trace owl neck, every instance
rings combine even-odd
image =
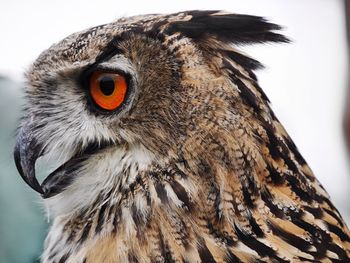
[[[166,159],[156,158],[143,149],[135,148],[124,150],[110,150],[90,160],[83,176],[75,181],[56,201],[61,207],[64,200],[67,206],[60,210],[56,207],[53,225],[47,238],[43,262],[61,261],[63,257],[65,262],[118,262],[149,261],[153,258],[159,258],[163,263],[167,256],[180,261],[187,259],[192,262],[200,261],[202,256],[208,254],[225,258],[227,246],[235,244],[235,254],[248,260],[254,259],[256,254],[252,249],[242,244],[238,245],[242,236],[263,236],[268,223],[274,222],[274,211],[278,210],[280,214],[299,213],[300,204],[308,204],[305,196],[288,195],[288,189],[301,195],[308,195],[315,192],[312,182],[300,172],[291,179],[287,171],[283,171],[283,163],[266,163],[272,160],[270,152],[263,149],[257,149],[250,136],[240,130],[234,135],[243,137],[237,140],[217,134],[206,138],[206,147],[196,143],[185,143],[176,158]],[[280,165],[281,169],[273,169],[274,165]],[[294,180],[294,185],[290,185],[289,179]],[[220,246],[213,245],[220,239]],[[278,183],[279,187],[270,187]],[[260,207],[267,207],[266,212]],[[224,144],[225,140],[231,145]],[[306,171],[305,167],[298,166]]]

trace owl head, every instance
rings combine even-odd
[[[149,166],[160,167],[172,162],[188,166],[192,163],[204,167],[216,162],[224,164],[230,161],[225,149],[228,144],[231,152],[237,151],[231,147],[241,140],[247,141],[262,149],[263,141],[268,140],[275,128],[271,124],[275,119],[268,105],[268,99],[258,85],[253,70],[262,67],[260,63],[239,51],[239,45],[270,42],[287,42],[287,38],[275,32],[281,28],[260,17],[232,14],[216,11],[191,11],[168,15],[153,15],[133,17],[98,26],[71,35],[42,53],[26,74],[26,97],[28,102],[15,149],[15,159],[18,170],[26,183],[48,200],[66,200],[63,206],[73,210],[72,205],[91,202],[101,191],[108,191],[118,186],[120,191],[131,187],[138,179],[136,174]],[[40,184],[35,175],[35,164],[38,158],[48,154],[60,160],[61,165]],[[266,133],[259,125],[270,127]]]

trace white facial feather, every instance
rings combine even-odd
[[[124,187],[128,187],[137,176],[137,169],[131,168],[130,172],[126,178],[123,172],[126,167],[137,167],[139,172],[144,170],[151,164],[154,156],[140,145],[128,147],[129,148],[124,147],[107,149],[100,153],[95,154],[90,157],[77,172],[77,173],[73,182],[65,191],[53,197],[46,200],[45,202],[51,216],[55,217],[61,215],[77,212],[90,205],[91,205],[99,193],[103,192],[107,192],[114,186],[119,185],[117,181],[122,181],[121,185]],[[113,202],[113,200],[108,201]]]

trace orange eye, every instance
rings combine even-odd
[[[122,104],[125,99],[127,91],[127,83],[125,77],[119,74],[115,73],[106,72],[100,71],[95,71],[90,78],[90,83],[89,90],[90,88],[90,93],[95,103],[102,108],[106,110],[114,110],[118,108]]]

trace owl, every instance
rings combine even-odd
[[[270,107],[268,98],[260,87],[254,71],[262,66],[258,61],[241,52],[239,46],[249,44],[289,41],[278,31],[282,28],[261,17],[235,14],[219,11],[187,11],[168,15],[147,15],[124,18],[70,35],[41,54],[26,74],[26,96],[28,104],[17,138],[14,154],[16,166],[24,181],[42,196],[52,222],[40,261],[46,263],[189,262],[350,262],[350,237],[348,228],[326,192],[316,178]],[[45,156],[57,161],[58,165],[40,184],[35,175],[35,164],[38,159]]]

